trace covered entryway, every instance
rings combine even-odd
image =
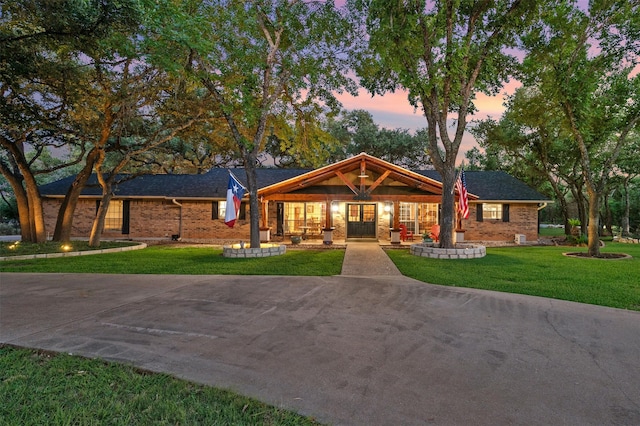
[[[347,211],[346,213],[347,223],[347,238],[376,238],[377,208],[377,204],[346,204]]]

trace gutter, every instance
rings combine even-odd
[[[537,210],[539,211],[545,208],[545,206],[546,208],[548,204],[547,202],[543,202],[542,205],[539,206]]]
[[[173,238],[174,236],[171,237],[177,241],[181,239],[182,229],[182,204],[181,204],[174,198],[171,202],[180,208],[179,221],[179,232],[177,236],[177,238]]]

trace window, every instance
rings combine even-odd
[[[481,222],[484,220],[493,220],[506,222],[510,222],[509,213],[509,204],[485,203],[480,203],[476,205],[476,221]]]
[[[483,217],[484,220],[502,220],[502,204],[492,204],[486,203],[482,205]]]
[[[227,205],[226,201],[212,201],[212,220],[221,219],[225,220],[226,210],[226,205]],[[238,220],[246,220],[246,203],[242,202],[238,214]]]
[[[288,234],[295,233],[305,233],[319,234],[324,225],[325,217],[325,203],[301,203],[285,203],[284,208],[284,232]]]
[[[225,218],[226,210],[226,201],[213,201],[212,204],[212,220],[223,219]]]
[[[122,231],[123,215],[123,200],[111,200],[109,204],[105,218],[104,227],[104,231]]]

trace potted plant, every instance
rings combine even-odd
[[[301,243],[302,237],[303,236],[297,235],[293,235],[292,234],[291,239],[292,244],[296,245]]]

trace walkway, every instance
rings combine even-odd
[[[377,241],[373,242],[347,242],[347,248],[345,254],[341,275],[348,276],[402,276],[400,272],[381,247]]]

